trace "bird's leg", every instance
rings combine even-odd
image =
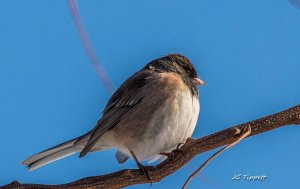
[[[141,164],[138,160],[133,151],[130,150],[130,152],[136,163],[141,173],[145,175],[147,179],[151,181],[151,185],[152,185],[151,176],[150,177],[150,172],[147,168],[147,167]]]

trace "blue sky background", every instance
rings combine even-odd
[[[206,0],[163,0],[146,1],[134,0],[121,1],[103,0],[80,0],[78,4],[81,16],[93,46],[115,87],[119,86],[124,80],[151,60],[169,53],[177,52],[186,55],[195,65],[202,79],[208,83],[207,87],[200,88],[201,102],[201,111],[197,127],[193,136],[200,137],[237,124],[279,111],[300,103],[300,11],[287,0],[256,0],[248,1],[220,0],[216,1]],[[132,160],[120,166],[114,158],[114,150],[97,153],[92,153],[81,159],[74,155],[29,173],[20,162],[28,156],[82,134],[93,128],[110,95],[99,80],[84,51],[71,17],[66,1],[56,0],[51,1],[39,0],[22,1],[12,0],[0,0],[0,142],[0,185],[6,184],[14,180],[27,183],[37,183],[54,184],[69,182],[83,177],[103,174],[126,168],[136,168]],[[299,188],[300,152],[299,126],[282,128],[247,139],[218,157],[191,182],[189,188]],[[179,188],[191,173],[203,163],[214,151],[200,155],[180,170],[159,183],[153,184],[152,188]],[[256,175],[267,175],[267,180],[254,182],[230,180],[237,173]],[[130,188],[148,188],[147,184]]]

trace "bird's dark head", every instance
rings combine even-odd
[[[189,60],[189,59],[182,55],[178,54],[170,54],[166,56],[155,60],[146,65],[146,67],[154,69],[158,71],[162,71],[173,72],[177,73],[185,77],[187,77],[196,85],[206,85],[204,84],[206,83],[199,79],[197,72],[194,66]]]

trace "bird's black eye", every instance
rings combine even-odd
[[[190,75],[191,74],[190,70],[186,70],[187,75]]]

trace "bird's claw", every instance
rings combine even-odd
[[[147,167],[142,165],[143,164],[140,164],[139,169],[140,173],[144,175],[145,175],[145,176],[151,183],[152,186],[152,181],[150,173],[150,171]]]
[[[183,154],[184,152],[184,150],[180,149],[180,146],[184,144],[183,143],[179,143],[175,149],[169,153],[165,153],[164,151],[164,153],[160,153],[160,155],[163,155],[171,159],[174,159],[175,158],[177,154]]]

